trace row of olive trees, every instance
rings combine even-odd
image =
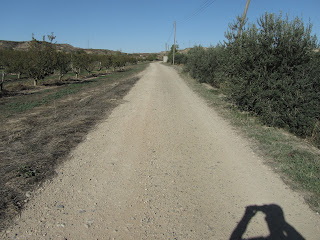
[[[60,52],[56,50],[54,44],[44,41],[38,41],[34,38],[30,43],[29,51],[4,50],[0,51],[0,67],[3,71],[1,86],[1,90],[3,89],[4,75],[7,74],[17,74],[19,79],[21,75],[23,75],[34,80],[35,87],[40,79],[41,80],[57,71],[59,74],[59,81],[67,73],[73,71],[76,75],[76,77],[84,70],[90,74],[95,70],[101,71],[103,67],[108,71],[112,66],[114,70],[119,69],[123,69],[126,64],[137,64],[137,58],[126,54],[118,53],[114,55],[103,55],[87,54],[86,52],[82,51],[71,53]]]
[[[73,53],[71,56],[71,70],[78,76],[82,69],[87,71],[89,75],[90,74],[95,70],[101,71],[104,67],[107,73],[110,68],[111,68],[115,71],[117,69],[123,70],[124,67],[128,64],[137,64],[138,61],[137,58],[124,54],[118,53],[114,55],[100,55],[88,54],[83,51],[79,51],[81,52]]]
[[[226,35],[226,41],[222,44],[207,49],[196,47],[189,51],[186,64],[186,70],[199,81],[206,82],[221,88],[240,109],[259,115],[263,122],[269,125],[285,128],[300,136],[307,137],[313,137],[316,127],[320,123],[320,54],[316,51],[319,47],[316,36],[312,34],[311,23],[306,27],[300,18],[291,19],[287,16],[266,13],[258,19],[257,24],[247,24],[239,36],[240,18],[230,25]]]
[[[38,80],[43,78],[48,75],[53,73],[54,69],[53,56],[56,53],[49,43],[45,42],[39,42],[35,40],[31,41],[29,50],[25,52],[24,51],[4,50],[0,51],[0,66],[2,69],[3,75],[12,73],[17,74],[19,79],[22,74],[34,79],[34,84],[36,85]],[[4,76],[2,81],[4,81]]]

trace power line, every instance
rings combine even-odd
[[[181,21],[178,22],[183,23],[190,21],[188,20],[190,20],[194,17],[198,16],[199,15],[203,12],[215,2],[217,1],[215,0],[207,0],[203,2],[198,9],[197,9],[187,16]]]
[[[185,19],[185,21],[187,21],[193,17],[196,16],[203,11],[209,6],[213,3],[213,0],[206,0],[202,5],[188,16]]]
[[[218,0],[205,0],[200,6],[200,7],[196,9],[196,10],[192,12],[183,19],[183,20],[177,22],[181,24],[189,21],[193,18],[199,15],[203,12],[215,2]],[[175,29],[175,24],[172,28],[170,35],[167,41],[167,44],[170,41],[172,36]]]

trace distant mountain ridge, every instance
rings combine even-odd
[[[103,55],[116,53],[114,52],[117,52],[112,50],[98,49],[84,49],[71,46],[73,45],[67,44],[54,44],[56,47],[58,51],[69,52],[73,52],[82,50],[86,52],[86,53]],[[0,50],[6,49],[10,49],[22,51],[27,51],[30,45],[30,42],[32,41],[14,41],[0,40]]]

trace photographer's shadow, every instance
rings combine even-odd
[[[280,239],[292,239],[299,240],[306,239],[302,235],[289,224],[285,220],[282,208],[275,204],[266,205],[258,206],[254,205],[246,207],[245,213],[241,220],[236,227],[230,237],[230,240],[241,240],[249,224],[251,219],[255,216],[256,213],[260,211],[265,214],[265,219],[267,223],[270,233],[270,235],[266,237],[261,237],[249,238],[249,240],[264,240],[269,239],[267,240]]]

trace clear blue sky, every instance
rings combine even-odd
[[[118,50],[129,53],[136,52],[158,52],[165,49],[165,43],[169,39],[169,44],[173,44],[173,36],[169,38],[173,28],[173,22],[177,20],[177,41],[181,49],[198,44],[205,46],[214,45],[224,40],[224,33],[227,29],[229,23],[233,21],[237,15],[242,15],[247,0],[139,0],[53,0],[5,0],[1,2],[0,24],[1,22],[0,40],[22,41],[31,40],[33,32],[38,40],[54,31],[58,43],[68,43],[74,46],[84,48],[96,48]],[[320,0],[251,0],[247,16],[250,22],[255,22],[258,17],[265,12],[276,13],[289,13],[291,17],[301,16],[307,23],[310,19],[313,24],[313,31],[320,39]],[[206,4],[214,1],[211,5],[205,8]]]

